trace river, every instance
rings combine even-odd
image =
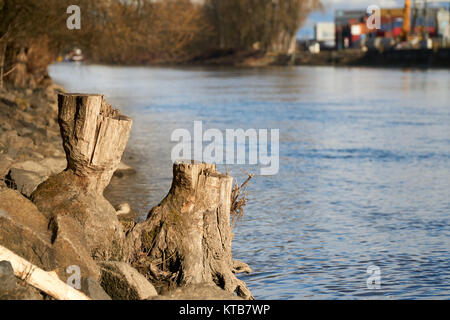
[[[123,160],[138,170],[136,175],[113,180],[105,194],[112,203],[129,202],[141,218],[164,197],[170,187],[172,175],[171,149],[177,144],[169,139],[174,129],[183,128],[193,131],[194,121],[203,121],[203,128],[232,129],[279,129],[279,173],[271,176],[255,176],[249,185],[244,218],[234,229],[233,257],[246,262],[253,268],[253,274],[241,276],[257,299],[383,299],[450,298],[450,73],[446,70],[411,71],[398,69],[313,67],[282,67],[251,69],[186,67],[182,68],[148,67],[118,67],[62,63],[51,66],[50,73],[53,79],[72,92],[102,93],[112,105],[135,120]],[[230,165],[227,170],[242,183],[246,172],[259,173],[258,166]],[[368,274],[368,269],[380,272]]]

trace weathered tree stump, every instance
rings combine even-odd
[[[13,73],[11,74],[12,80],[13,85],[17,88],[24,88],[26,87],[27,79],[27,64],[28,58],[24,48],[22,47],[16,57],[16,67]]]
[[[248,266],[241,262],[232,260],[231,244],[233,235],[230,223],[230,209],[233,177],[217,172],[215,165],[203,163],[185,162],[176,162],[173,167],[173,179],[172,186],[168,194],[161,203],[150,211],[146,221],[136,225],[129,235],[138,251],[134,265],[152,281],[160,292],[177,287],[191,284],[208,283],[215,284],[229,292],[235,293],[244,298],[249,299],[253,298],[244,282],[236,278],[235,273],[249,270]]]
[[[59,94],[58,98],[59,112],[58,118],[69,168],[77,175],[85,178],[88,186],[93,192],[101,193],[109,183],[114,172],[118,166],[127,143],[132,123],[131,119],[120,114],[118,110],[114,109],[107,103],[102,95],[72,94]]]
[[[54,233],[54,241],[59,241],[58,236],[62,234],[74,237],[83,229],[84,235],[81,239],[71,239],[75,243],[86,244],[93,257],[102,260],[119,260],[124,259],[123,247],[125,235],[112,205],[103,197],[103,193],[119,163],[127,142],[132,123],[131,119],[122,115],[105,102],[103,95],[76,94],[59,94],[58,99],[59,112],[58,117],[65,152],[67,160],[67,169],[59,174],[51,177],[37,188],[31,196],[32,200],[37,206],[51,221],[50,225]]]

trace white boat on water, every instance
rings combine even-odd
[[[81,49],[76,49],[72,52],[71,52],[65,56],[64,60],[66,61],[73,62],[80,62],[84,60],[84,57],[82,53]]]

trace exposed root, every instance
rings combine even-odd
[[[233,272],[236,274],[244,272],[248,273],[248,274],[252,272],[252,270],[249,265],[241,261],[237,260],[233,260]]]

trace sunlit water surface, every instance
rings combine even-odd
[[[450,298],[450,75],[448,71],[411,71],[356,68],[305,67],[255,69],[120,67],[68,64],[59,64],[51,66],[51,76],[70,91],[103,93],[109,102],[133,118],[134,124],[124,160],[137,170],[137,175],[113,180],[106,194],[113,204],[127,201],[142,218],[169,191],[172,175],[170,153],[175,143],[170,141],[172,130],[184,127],[192,132],[194,120],[202,120],[204,129],[280,128],[280,171],[275,176],[255,176],[249,187],[249,203],[245,210],[245,219],[235,229],[233,248],[234,257],[249,263],[254,273],[240,277],[245,280],[257,299],[426,298]],[[367,289],[367,268],[371,265],[379,266],[381,273],[381,289]],[[229,166],[232,175],[242,181],[247,171],[259,173],[257,166]]]

